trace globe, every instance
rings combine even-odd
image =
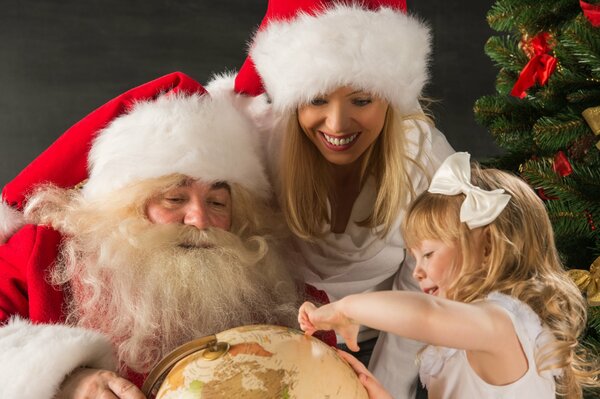
[[[351,367],[339,356],[335,350],[321,341],[291,328],[267,325],[254,325],[235,328],[185,344],[167,356],[150,373],[142,390],[149,397],[154,394],[157,399],[229,399],[233,398],[256,399],[314,399],[323,398],[368,399],[368,395]]]

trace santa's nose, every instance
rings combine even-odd
[[[211,225],[208,210],[206,204],[195,203],[197,204],[191,204],[186,210],[183,222],[184,224],[189,226],[193,226],[201,230],[204,230],[212,226]]]

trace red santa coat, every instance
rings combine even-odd
[[[104,335],[94,331],[64,325],[65,296],[62,291],[48,282],[49,270],[53,267],[63,238],[60,233],[48,227],[32,225],[26,225],[0,247],[0,326],[0,369],[0,398],[13,399],[52,399],[65,377],[77,367],[84,367],[116,370],[112,345]],[[307,285],[307,295],[318,302],[327,303],[328,299],[325,293]],[[128,372],[128,378],[141,388],[144,376]],[[320,337],[326,344],[335,345],[335,335],[331,332]]]

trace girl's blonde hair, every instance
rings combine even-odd
[[[287,121],[280,159],[279,177],[280,187],[280,202],[285,219],[291,231],[297,236],[306,240],[312,240],[323,235],[324,224],[330,222],[327,212],[327,201],[331,194],[332,179],[328,162],[304,133],[299,123],[297,113],[292,113]],[[421,120],[431,124],[431,119],[424,114],[417,114],[400,117],[390,105],[386,114],[384,126],[380,135],[360,158],[360,188],[369,176],[373,175],[377,189],[375,204],[366,219],[359,221],[350,221],[369,228],[383,227],[378,234],[382,237],[389,232],[402,207],[406,207],[415,196],[415,189],[408,173],[408,164],[413,163],[424,172],[424,167],[407,155],[406,120],[411,119]]]
[[[503,211],[493,222],[486,226],[487,252],[483,264],[474,262],[478,257],[472,250],[480,247],[474,241],[474,235],[465,223],[461,223],[459,218],[460,208],[465,198],[463,194],[450,196],[425,192],[413,202],[403,223],[403,231],[407,246],[411,249],[424,239],[435,239],[459,246],[463,262],[454,265],[456,278],[449,288],[447,298],[463,302],[472,302],[483,299],[494,290],[512,296],[529,305],[552,332],[556,340],[544,347],[536,356],[537,370],[563,369],[562,376],[557,378],[557,392],[568,398],[581,398],[583,386],[598,386],[598,364],[592,364],[578,340],[586,325],[586,303],[578,288],[569,278],[562,265],[555,244],[551,223],[543,203],[525,182],[514,175],[495,169],[483,169],[473,165],[471,183],[487,191],[501,188],[511,195],[511,199]]]

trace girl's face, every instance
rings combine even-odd
[[[174,188],[151,199],[146,206],[146,215],[151,222],[158,224],[166,224],[177,223],[196,227],[201,230],[213,227],[229,230],[231,226],[232,212],[232,200],[229,186],[224,183],[211,184],[189,179],[185,184]]]
[[[347,87],[341,87],[327,95],[315,98],[308,104],[298,108],[298,121],[305,134],[313,143],[328,162],[339,166],[353,164],[380,135],[383,128],[388,107],[388,102],[363,91]]]
[[[461,262],[460,252],[456,245],[451,245],[439,240],[424,240],[415,248],[410,248],[416,260],[416,266],[413,272],[413,276],[418,282],[421,289],[424,293],[442,297],[446,297],[447,290],[454,279],[455,269],[454,265],[459,265]]]

